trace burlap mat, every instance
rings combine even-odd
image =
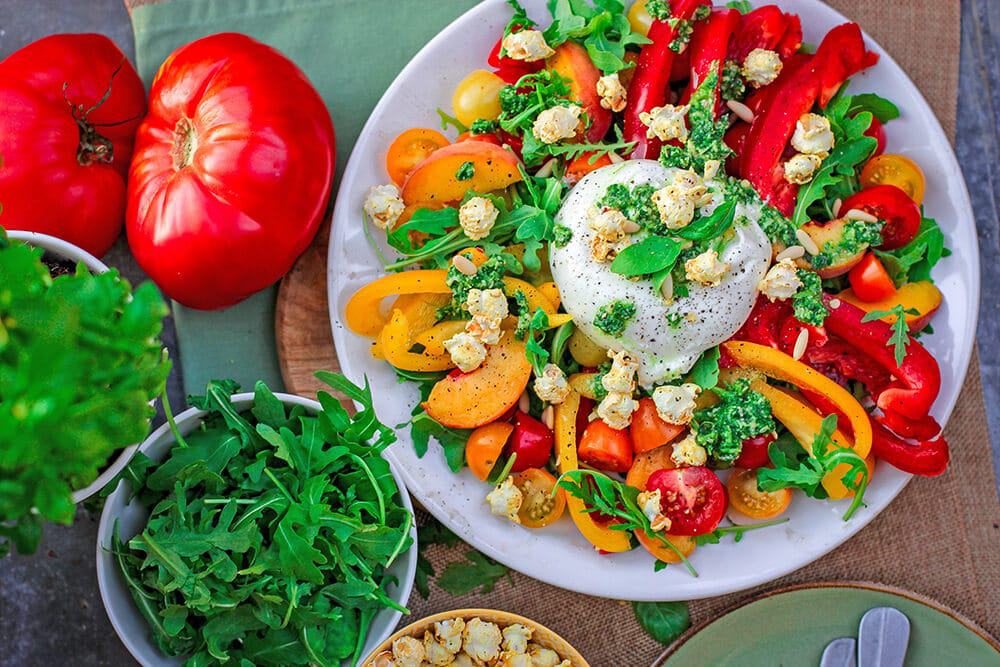
[[[741,593],[690,603],[692,622],[699,622],[763,591],[788,584],[824,580],[868,580],[894,585],[930,596],[977,621],[994,635],[1000,634],[1000,588],[995,581],[1000,572],[1000,505],[997,498],[977,359],[974,354],[961,397],[947,429],[953,456],[949,471],[938,479],[915,479],[884,513],[840,548],[816,562],[774,583]],[[533,618],[563,635],[596,667],[647,666],[663,648],[641,631],[628,604],[566,592],[516,573],[510,582],[503,580],[492,593],[455,598],[433,587],[430,599],[410,598],[413,618],[469,604],[510,610]],[[829,4],[857,22],[895,58],[923,92],[949,137],[954,138],[960,42],[960,8],[957,0],[830,0]],[[464,547],[449,548],[431,547],[428,559],[438,568],[461,557]]]
[[[941,479],[915,479],[886,511],[842,547],[811,565],[769,585],[741,593],[691,603],[692,622],[699,622],[763,591],[788,584],[824,580],[852,581],[861,579],[895,585],[932,597],[973,619],[995,635],[1000,635],[1000,588],[995,581],[1000,572],[1000,505],[997,498],[977,358],[974,354],[963,391],[947,430],[953,456],[950,469]],[[410,601],[413,619],[459,607],[489,607],[512,611],[533,618],[566,637],[597,667],[647,666],[663,649],[636,624],[629,604],[570,593],[513,572],[490,593],[454,597],[434,587],[427,601],[414,594]],[[828,0],[831,5],[863,26],[899,63],[921,89],[951,139],[954,135],[960,43],[960,8],[957,0]],[[449,562],[462,558],[466,545],[453,548],[431,547],[426,555],[439,572]],[[159,0],[125,0],[129,7]]]

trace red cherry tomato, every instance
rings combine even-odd
[[[138,263],[169,296],[189,307],[217,310],[234,304],[281,279],[311,242],[326,211],[333,178],[335,138],[329,111],[302,71],[289,59],[269,46],[239,33],[221,33],[196,40],[176,50],[163,64],[152,83],[149,112],[136,134],[136,149],[129,173],[127,223],[129,243]]]
[[[871,214],[886,223],[882,231],[883,242],[881,248],[887,250],[899,248],[912,241],[919,231],[921,215],[918,205],[901,189],[892,185],[878,185],[864,189],[843,201],[840,211],[842,215],[855,208]]]
[[[712,471],[705,467],[693,467],[658,470],[651,475],[647,482],[646,488],[650,491],[660,490],[661,496],[661,510],[671,520],[670,533],[676,535],[699,535],[713,532],[725,514],[727,503],[726,490],[719,478]]]
[[[877,145],[872,157],[876,157],[882,155],[885,150],[887,142],[886,132],[883,125],[878,119],[873,117],[871,124],[868,129],[864,132],[864,135],[876,139]]]
[[[98,34],[61,34],[43,38],[9,55],[0,65],[0,225],[8,229],[33,231],[60,237],[99,257],[106,253],[120,234],[125,217],[126,181],[135,132],[146,110],[144,87],[134,68],[114,42]]]
[[[858,264],[850,270],[848,275],[850,284],[855,295],[863,301],[871,303],[891,298],[897,291],[891,278],[881,262],[874,253],[868,252]]]
[[[577,445],[578,447],[585,431],[590,422],[589,417],[597,404],[594,400],[581,395],[580,404],[576,418],[576,423]],[[586,370],[582,372],[590,372]]]
[[[547,464],[552,452],[554,440],[553,432],[538,420],[519,410],[514,413],[514,429],[510,440],[509,453],[518,455],[512,467],[512,472],[520,472],[533,468],[542,468]]]
[[[612,164],[610,159],[606,153],[595,159],[593,152],[585,152],[568,163],[566,170],[566,175],[567,179],[574,183],[581,179],[592,171]]]
[[[633,459],[633,445],[627,430],[619,430],[613,429],[602,420],[598,419],[593,421],[586,427],[578,447],[578,455],[580,460],[600,470],[625,473],[630,469]]]
[[[738,467],[749,469],[754,469],[766,466],[770,462],[768,451],[770,443],[774,442],[776,438],[775,434],[771,433],[767,433],[747,439],[743,442],[739,457],[735,460],[734,465]]]

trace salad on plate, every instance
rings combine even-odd
[[[363,205],[363,223],[387,273],[353,293],[342,316],[349,330],[372,339],[371,354],[421,390],[408,427],[419,457],[436,441],[456,474],[466,467],[484,483],[483,499],[497,519],[540,530],[566,515],[601,553],[627,552],[638,542],[663,565],[685,563],[696,547],[780,522],[794,495],[843,503],[845,521],[861,506],[877,460],[914,475],[937,476],[948,466],[948,446],[930,412],[942,384],[938,363],[920,342],[942,300],[931,270],[948,251],[937,223],[923,212],[924,175],[905,155],[887,153],[885,124],[901,114],[895,104],[875,91],[847,94],[847,81],[878,62],[854,22],[836,26],[816,45],[804,44],[799,17],[771,4],[755,8],[743,1],[715,7],[705,0],[640,0],[628,8],[616,0],[548,0],[552,20],[539,25],[513,0],[511,17],[489,55],[456,86],[450,110],[438,110],[448,136],[432,128],[408,128],[386,147],[386,182],[372,184]]]

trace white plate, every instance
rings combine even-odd
[[[848,523],[841,521],[845,503],[817,502],[796,494],[785,525],[750,533],[738,545],[731,542],[697,549],[691,560],[701,575],[696,579],[677,566],[654,574],[652,558],[643,550],[612,556],[598,555],[567,519],[544,531],[529,531],[490,515],[483,501],[487,488],[467,471],[453,476],[436,446],[421,460],[415,456],[406,431],[388,453],[400,466],[408,488],[432,514],[478,550],[523,573],[556,586],[588,594],[630,600],[695,599],[729,593],[771,581],[817,559],[863,528],[902,490],[910,476],[880,463],[866,497],[867,505]],[[390,141],[407,127],[438,127],[437,107],[449,109],[454,86],[472,69],[484,67],[487,55],[511,13],[503,0],[487,0],[457,19],[422,49],[391,85],[371,115],[353,151],[338,194],[329,253],[329,300],[333,335],[344,374],[358,382],[366,373],[372,382],[380,417],[388,423],[403,423],[419,398],[414,387],[398,383],[389,366],[370,357],[370,340],[347,332],[340,319],[352,292],[382,274],[378,258],[363,234],[361,208],[368,186],[388,181],[383,160]],[[867,45],[881,56],[878,66],[852,79],[851,91],[874,91],[897,102],[903,115],[886,126],[890,150],[908,155],[920,164],[927,175],[926,211],[938,220],[954,253],[939,263],[933,275],[944,294],[944,304],[933,320],[935,334],[922,340],[941,364],[942,388],[933,413],[942,424],[948,420],[959,394],[972,350],[979,299],[978,247],[971,208],[959,166],[944,133],[921,94],[888,54],[866,35]],[[828,30],[847,19],[816,0],[778,2],[801,16],[807,43],[817,44]],[[547,26],[543,0],[524,2],[532,16]]]
[[[123,479],[106,501],[99,523],[96,556],[98,582],[104,607],[119,638],[136,660],[144,667],[176,667],[182,664],[182,658],[165,656],[154,643],[148,623],[136,606],[126,581],[110,549],[114,530],[117,523],[121,539],[126,542],[142,530],[148,519],[148,510],[132,495],[132,486]],[[416,530],[410,529],[414,541],[410,548],[399,556],[388,570],[399,582],[387,588],[388,597],[405,607],[414,583],[417,557]],[[402,615],[398,610],[384,608],[377,613],[371,622],[361,656],[367,655],[392,634]],[[139,451],[156,461],[163,461],[176,441],[165,422],[139,446]],[[206,412],[192,407],[179,414],[175,421],[182,435],[187,435],[199,426]],[[320,403],[299,396],[277,393],[277,397],[286,407],[300,405],[312,414],[321,410]],[[402,506],[412,514],[413,507],[397,465],[390,462],[390,471],[400,491]],[[230,397],[236,410],[249,409],[253,405],[254,393],[241,393]]]

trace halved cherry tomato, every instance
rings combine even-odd
[[[682,560],[675,551],[661,542],[657,537],[649,537],[641,529],[635,532],[636,537],[642,546],[659,560],[668,563],[678,563]],[[687,558],[697,547],[693,537],[662,533],[659,535],[665,538]]]
[[[713,532],[725,514],[727,503],[725,488],[715,473],[704,466],[658,470],[651,475],[646,486],[649,491],[659,490],[661,494],[661,511],[671,520],[670,533],[678,535],[699,535]]]
[[[413,128],[403,132],[395,138],[388,150],[386,161],[386,167],[388,174],[394,183],[401,186],[412,169],[436,150],[450,144],[449,140],[442,134],[435,130],[427,128]]]
[[[735,460],[734,465],[743,468],[755,469],[768,465],[770,459],[768,452],[770,444],[776,439],[775,433],[766,433],[748,439],[743,441],[741,451],[739,457]]]
[[[633,445],[627,430],[617,430],[610,427],[602,419],[596,419],[589,424],[584,431],[578,447],[578,453],[580,460],[600,470],[624,473],[628,471],[632,464],[633,458]]]
[[[882,263],[874,253],[868,252],[860,262],[850,270],[848,275],[850,284],[855,295],[864,302],[876,302],[891,298],[896,292],[895,285]]]
[[[874,157],[868,161],[862,170],[860,177],[860,184],[865,188],[881,185],[893,185],[899,188],[918,205],[922,203],[926,185],[925,177],[919,165],[908,157],[896,154],[887,154]]]
[[[880,247],[886,250],[896,249],[909,243],[918,233],[921,219],[919,206],[899,186],[886,184],[871,186],[849,197],[842,203],[841,210],[842,214],[854,209],[862,210],[885,222],[882,232],[883,243]]]
[[[637,409],[633,414],[630,429],[630,433],[634,447],[634,453],[639,454],[657,448],[676,439],[684,430],[685,426],[670,424],[660,418],[654,402],[651,398],[645,397],[640,400]]]
[[[529,528],[541,528],[549,525],[561,517],[566,505],[565,492],[560,488],[553,494],[557,480],[546,470],[538,468],[531,468],[512,475],[513,483],[522,492],[523,501],[518,514],[522,526]]]
[[[579,408],[576,417],[576,444],[578,448],[585,431],[590,422],[589,416],[593,411],[596,405],[596,401],[591,398],[581,395],[579,399]]]
[[[726,485],[729,502],[733,509],[753,519],[766,519],[775,517],[783,513],[788,507],[791,501],[792,493],[790,489],[784,489],[774,492],[766,492],[758,490],[756,470],[740,468],[735,468],[729,478]]]
[[[677,464],[672,460],[673,445],[665,445],[634,456],[634,461],[626,476],[626,484],[644,491],[649,477],[657,470],[675,468]]]
[[[552,453],[554,439],[553,432],[540,421],[519,410],[514,413],[514,428],[508,453],[518,455],[511,471],[520,472],[532,468],[540,468],[547,464]]]
[[[577,182],[592,171],[611,164],[611,160],[606,153],[593,160],[594,152],[586,152],[573,159],[567,166],[566,175],[573,183]]]
[[[515,427],[511,424],[502,421],[498,421],[476,428],[470,435],[465,448],[466,462],[472,473],[479,479],[485,481],[501,456],[505,446]]]
[[[873,117],[870,125],[863,135],[876,139],[877,145],[873,155],[875,157],[881,156],[885,151],[887,140],[886,133],[883,124],[877,118]]]
[[[452,100],[453,114],[463,124],[470,127],[477,119],[494,120],[500,115],[499,91],[508,84],[498,75],[483,69],[477,69],[468,74],[456,87]]]

